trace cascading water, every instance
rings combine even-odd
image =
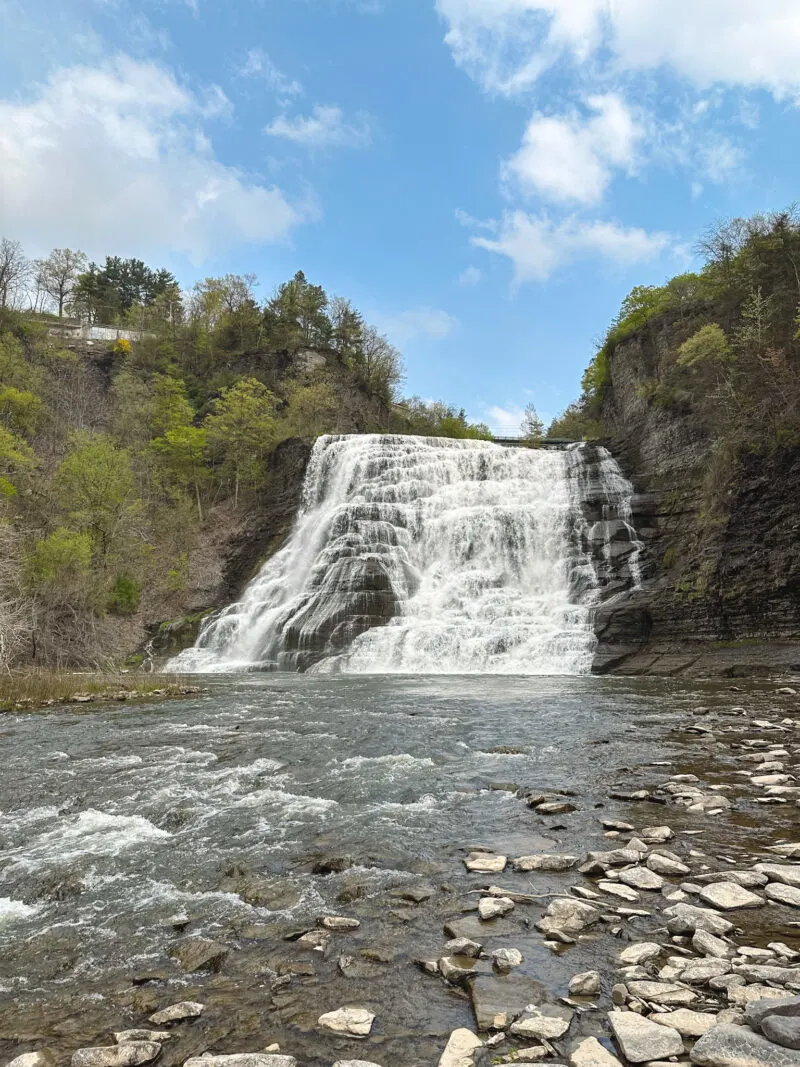
[[[605,579],[597,573],[590,544],[600,528],[629,527],[631,488],[608,453],[593,446],[592,474],[588,476],[582,448],[560,451],[502,447],[489,442],[384,435],[326,436],[317,441],[306,475],[303,506],[287,544],[265,564],[240,601],[207,620],[195,646],[170,662],[170,670],[202,672],[271,669],[388,673],[582,674],[590,670],[595,644],[590,615]],[[633,542],[628,555],[631,581],[639,582],[632,561],[638,553]],[[599,526],[587,519],[599,498]]]

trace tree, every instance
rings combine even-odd
[[[162,458],[175,482],[183,488],[191,488],[194,492],[199,521],[203,524],[203,514],[201,498],[201,486],[208,479],[209,473],[206,464],[208,445],[208,435],[206,429],[187,425],[182,425],[165,431],[163,435],[153,440],[150,445],[156,455]]]
[[[185,382],[181,379],[157,373],[153,379],[152,419],[151,428],[154,437],[162,436],[168,432],[191,425],[195,414],[186,394]]]
[[[264,311],[264,327],[271,344],[278,349],[294,350],[300,347],[326,347],[331,341],[331,323],[326,314],[328,302],[327,295],[322,287],[310,284],[301,270],[290,281],[280,285]]]
[[[63,311],[77,283],[79,276],[86,266],[87,258],[83,252],[65,249],[54,249],[46,259],[36,261],[37,275],[40,285],[56,304],[59,318],[63,318]]]
[[[354,369],[359,372],[362,382],[370,392],[380,395],[388,404],[394,398],[397,387],[402,381],[404,376],[402,357],[398,349],[393,346],[384,335],[380,334],[375,328],[368,326],[362,331],[362,341],[360,350],[353,359]]]
[[[13,479],[30,471],[36,466],[36,457],[30,447],[20,438],[10,430],[0,424],[0,497],[10,497],[16,495],[17,488]]]
[[[724,331],[718,324],[714,323],[703,326],[690,338],[680,346],[677,364],[682,367],[709,366],[725,363],[733,357]]]
[[[363,350],[365,324],[362,316],[347,299],[335,297],[330,301],[329,318],[331,329],[330,342],[333,348],[348,362],[355,360]]]
[[[78,531],[91,535],[96,557],[104,570],[114,559],[123,557],[125,548],[130,545],[133,526],[143,507],[136,491],[130,453],[125,449],[119,448],[110,437],[104,434],[79,431],[71,435],[69,451],[55,472],[54,485],[58,499]]]
[[[31,436],[35,431],[41,414],[42,402],[40,398],[30,391],[18,389],[12,386],[0,386],[0,422],[13,432],[27,436]]]
[[[534,403],[530,401],[525,408],[521,426],[521,434],[524,440],[530,445],[536,447],[540,446],[544,438],[544,425],[537,413]]]
[[[295,383],[288,390],[285,416],[287,435],[294,436],[315,438],[325,433],[336,432],[340,400],[329,382],[319,381],[307,385]]]
[[[263,460],[275,440],[277,399],[260,381],[248,377],[223,390],[205,424],[208,433],[208,443],[213,455],[221,461],[223,474],[234,483],[234,506],[238,507],[240,488],[242,484],[252,488],[260,477]]]
[[[4,237],[0,240],[0,307],[15,306],[19,294],[30,274],[30,264],[24,254],[20,243]]]

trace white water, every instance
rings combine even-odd
[[[469,673],[575,675],[589,671],[596,642],[591,623],[591,608],[598,596],[592,561],[580,546],[587,527],[582,510],[581,449],[566,452],[503,447],[486,442],[380,435],[322,437],[316,444],[306,476],[304,505],[286,546],[266,563],[241,600],[209,620],[194,647],[170,662],[171,671],[219,672],[273,666],[353,673]],[[605,452],[599,468],[604,498],[628,522],[630,489],[612,458]],[[385,625],[375,625],[375,598],[395,616]]]

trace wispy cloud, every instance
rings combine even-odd
[[[261,81],[278,96],[287,100],[302,95],[304,90],[300,82],[290,77],[280,70],[267,53],[260,46],[249,50],[239,70],[241,77],[257,79]]]
[[[393,343],[402,346],[420,338],[444,339],[454,331],[458,324],[458,320],[444,310],[431,308],[415,308],[391,315],[372,315],[381,331],[386,334]]]
[[[339,107],[330,105],[318,105],[313,107],[311,115],[298,115],[291,117],[285,114],[277,117],[263,131],[270,136],[283,138],[297,144],[313,148],[350,147],[356,148],[367,146],[371,140],[371,128],[369,118],[361,112],[351,120],[347,120]]]

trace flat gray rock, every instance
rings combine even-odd
[[[734,930],[734,924],[716,912],[712,910],[680,902],[664,910],[664,914],[668,920],[668,930],[670,934],[692,934],[697,930],[703,930],[718,936],[723,936]]]
[[[701,1036],[716,1023],[716,1015],[699,1012],[683,1008],[674,1011],[654,1014],[650,1018],[659,1025],[671,1027],[683,1036],[696,1038]]]
[[[800,1018],[775,1015],[770,1015],[763,1020],[761,1028],[763,1035],[769,1040],[786,1048],[794,1050],[800,1050]]]
[[[536,923],[537,929],[546,934],[557,931],[572,935],[579,933],[585,928],[597,922],[600,917],[600,912],[591,905],[583,901],[567,898],[557,898],[550,903],[543,918]]]
[[[791,989],[800,989],[800,968],[795,968],[746,963],[736,967],[735,972],[751,983],[769,983],[775,985],[784,985]]]
[[[556,872],[562,872],[570,869],[578,863],[578,856],[564,854],[534,854],[512,858],[511,863],[514,868],[520,871],[527,872],[537,870]]]
[[[566,1008],[554,1005],[543,1005],[535,1008],[531,1005],[529,1010],[510,1027],[510,1032],[516,1036],[527,1039],[532,1038],[551,1040],[557,1040],[566,1034],[571,1024],[573,1013]]]
[[[475,915],[452,920],[445,924],[444,931],[448,938],[455,939],[463,938],[481,943],[492,938],[510,936],[518,934],[520,928],[515,923],[502,918],[483,922]]]
[[[230,950],[226,945],[200,938],[189,938],[175,945],[171,951],[171,955],[179,964],[183,970],[189,973],[206,972],[217,972],[229,954]]]
[[[800,1052],[787,1049],[771,1042],[746,1027],[724,1024],[713,1027],[695,1043],[691,1053],[692,1062],[700,1067],[800,1067]]]
[[[665,884],[664,879],[661,875],[652,870],[647,867],[636,867],[622,871],[619,876],[620,881],[624,884],[637,890],[660,891]]]
[[[572,1067],[621,1067],[620,1061],[614,1056],[594,1037],[588,1037],[579,1042],[569,1054],[569,1062]]]
[[[771,882],[776,882],[792,886],[796,888],[800,888],[800,865],[779,864],[769,863],[760,863],[755,865],[754,870],[763,875]]]
[[[633,996],[665,1006],[690,1004],[697,998],[697,994],[684,986],[672,983],[653,981],[628,981],[627,985],[630,992]]]
[[[543,986],[531,978],[518,975],[502,976],[480,975],[469,982],[469,990],[478,1031],[505,1029],[522,1013],[528,1005],[541,999],[544,994]]]
[[[297,1067],[298,1061],[294,1057],[286,1055],[261,1053],[238,1054],[196,1057],[186,1060],[183,1067]]]
[[[735,910],[743,908],[752,908],[764,906],[764,899],[751,891],[733,882],[716,882],[702,888],[699,897],[703,902],[721,910]]]
[[[156,1012],[148,1018],[153,1025],[162,1025],[170,1023],[183,1021],[199,1017],[204,1012],[204,1004],[188,1001],[183,1001],[169,1006]]]
[[[461,1028],[452,1032],[447,1045],[439,1061],[439,1067],[474,1067],[476,1052],[483,1046],[483,1042],[471,1031],[465,1028]]]
[[[787,884],[775,883],[770,883],[766,888],[764,892],[769,900],[791,907],[800,908],[800,888],[795,887]]]
[[[800,1018],[800,996],[785,998],[760,1000],[749,1003],[745,1011],[745,1021],[755,1029],[760,1029],[761,1023],[766,1017],[776,1015]]]
[[[683,1054],[683,1040],[677,1031],[668,1027],[658,1025],[633,1012],[615,1012],[609,1012],[608,1019],[613,1033],[626,1059],[633,1063],[643,1063],[655,1060],[666,1059]]]
[[[131,1043],[102,1047],[92,1047],[77,1050],[73,1055],[71,1061],[72,1067],[139,1067],[152,1061],[157,1058],[161,1051],[161,1045],[156,1042],[129,1042]]]
[[[55,1053],[50,1048],[44,1048],[39,1050],[19,1055],[8,1063],[5,1067],[53,1067],[56,1061]]]

